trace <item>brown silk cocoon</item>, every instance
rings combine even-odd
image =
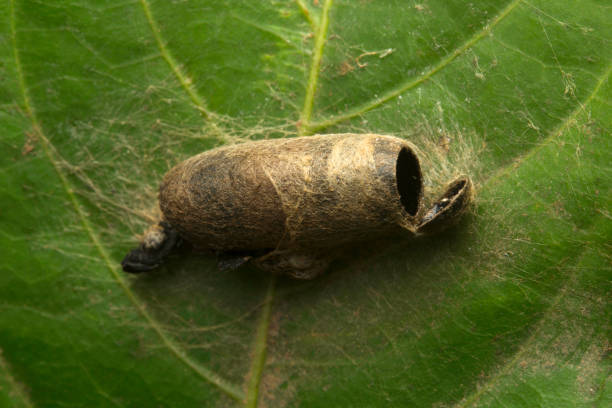
[[[159,196],[163,219],[146,233],[140,245],[128,253],[121,263],[125,272],[139,273],[158,268],[174,248],[186,239],[195,249],[216,252],[220,270],[233,269],[247,262],[272,273],[285,274],[302,279],[311,279],[325,271],[342,247],[402,231],[418,235],[437,233],[456,222],[465,211],[472,199],[473,187],[468,176],[460,176],[449,184],[443,194],[425,211],[421,205],[423,182],[418,156],[413,145],[399,138],[372,134],[336,134],[254,142],[219,148],[192,157],[173,168],[164,177]]]
[[[416,232],[423,188],[419,162],[413,145],[399,138],[372,134],[337,134],[330,135],[260,141],[219,148],[199,154],[179,164],[167,173],[160,188],[160,207],[166,220],[187,240],[199,249],[221,251],[308,249],[318,250],[371,239],[378,236],[404,230]]]

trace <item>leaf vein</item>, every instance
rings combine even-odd
[[[357,116],[376,108],[393,99],[405,92],[422,84],[444,68],[470,48],[476,44],[487,35],[519,5],[523,0],[513,0],[487,24],[461,45],[441,60],[426,72],[415,78],[407,80],[380,96],[342,114],[328,119],[310,124],[303,124],[304,131],[308,133],[313,133]]]
[[[319,24],[315,37],[314,53],[312,58],[309,77],[307,85],[303,108],[300,117],[299,133],[302,134],[309,129],[309,122],[311,117],[318,80],[322,56],[327,37],[327,30],[329,23],[329,11],[334,0],[326,0],[323,6]]]
[[[317,30],[318,22],[314,20],[312,15],[303,0],[296,0],[297,5],[304,17],[308,22],[311,27],[312,30],[315,31]]]
[[[592,100],[597,99],[597,94],[603,85],[612,73],[612,64],[609,64],[607,68],[599,78],[592,91],[583,101],[578,103],[575,109],[570,112],[564,120],[554,129],[550,133],[543,141],[514,160],[510,163],[501,167],[483,183],[483,186],[487,186],[491,183],[507,174],[511,171],[536,154],[558,137],[574,122],[579,114],[583,112]]]
[[[502,366],[498,372],[494,375],[485,383],[479,386],[469,397],[465,398],[454,406],[456,408],[464,408],[472,405],[478,401],[482,395],[489,391],[499,382],[501,378],[509,374],[513,367],[515,367],[532,348],[532,345],[535,343],[548,320],[554,313],[565,297],[569,290],[570,285],[580,269],[576,266],[579,265],[588,249],[587,246],[583,246],[580,255],[574,257],[574,262],[571,263],[577,267],[572,268],[572,273],[567,278],[550,304],[543,315],[535,324],[531,334],[520,346],[514,356]]]
[[[205,118],[209,118],[212,114],[208,110],[205,101],[199,94],[194,87],[191,79],[183,71],[171,53],[162,37],[161,31],[152,13],[148,0],[140,0],[141,5],[158,47],[161,54],[182,87],[188,95],[192,102]]]
[[[121,287],[129,300],[158,336],[167,349],[180,361],[190,368],[203,379],[214,385],[231,397],[238,400],[243,400],[243,393],[239,388],[220,377],[215,373],[191,360],[166,334],[159,323],[147,312],[144,305],[139,301],[118,272],[115,264],[95,232],[66,175],[59,164],[53,144],[45,135],[33,108],[22,67],[17,45],[14,4],[16,0],[10,0],[10,16],[11,42],[20,91],[26,114],[31,123],[33,131],[40,141],[45,155],[53,167],[84,229],[96,250],[114,279]]]
[[[515,355],[488,381],[479,387],[472,395],[455,405],[456,408],[463,408],[472,405],[478,401],[482,395],[491,390],[500,379],[509,373],[512,368],[519,362],[528,351],[537,338],[548,318],[557,308],[569,290],[569,287],[580,268],[575,267],[572,274],[569,276],[549,306],[545,315],[538,321],[537,326],[532,333],[523,343]],[[612,64],[610,64],[599,79],[592,91],[550,134],[543,142],[523,155],[511,164],[503,167],[485,182],[485,185],[508,174],[514,168],[532,157],[540,151],[552,141],[563,133],[577,117],[595,97],[612,72]],[[579,265],[588,247],[584,246],[580,255],[576,257],[575,265]]]
[[[22,402],[24,407],[34,407],[34,406],[29,397],[29,396],[23,386],[13,377],[9,371],[10,368],[7,362],[3,356],[2,350],[0,347],[0,372],[1,372],[11,388],[8,392],[13,398],[18,399]]]
[[[272,276],[266,293],[265,302],[257,329],[251,364],[251,368],[249,374],[248,387],[245,400],[247,408],[257,408],[259,389],[267,352],[267,339],[270,326],[270,320],[272,305],[275,294],[275,278]]]

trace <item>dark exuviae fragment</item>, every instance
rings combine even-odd
[[[122,265],[126,272],[140,272],[155,269],[181,240],[189,242],[195,249],[218,254],[220,269],[233,269],[249,261],[262,269],[303,279],[310,279],[322,273],[343,248],[356,243],[372,240],[402,231],[412,235],[436,233],[455,223],[465,211],[472,199],[473,185],[467,176],[460,176],[448,186],[442,196],[427,211],[422,207],[423,183],[420,163],[414,146],[403,139],[373,134],[336,134],[252,142],[210,150],[190,158],[177,165],[166,174],[160,187],[159,202],[164,220],[146,233],[143,242],[123,260]]]
[[[144,238],[139,246],[128,253],[121,263],[124,271],[134,273],[138,273],[148,271],[156,268],[162,263],[164,259],[174,248],[180,244],[181,239],[177,231],[170,226],[167,222],[162,221],[153,226],[145,233]]]

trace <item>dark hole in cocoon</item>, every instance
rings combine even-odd
[[[418,212],[422,186],[422,176],[418,159],[412,151],[404,147],[400,151],[397,159],[396,168],[396,175],[397,187],[400,197],[401,203],[409,215],[415,216]]]

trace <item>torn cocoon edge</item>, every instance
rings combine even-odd
[[[423,216],[417,228],[417,233],[427,235],[433,234],[441,231],[458,222],[467,209],[473,198],[474,190],[472,182],[467,176],[463,175],[451,183],[446,189],[444,193]]]

